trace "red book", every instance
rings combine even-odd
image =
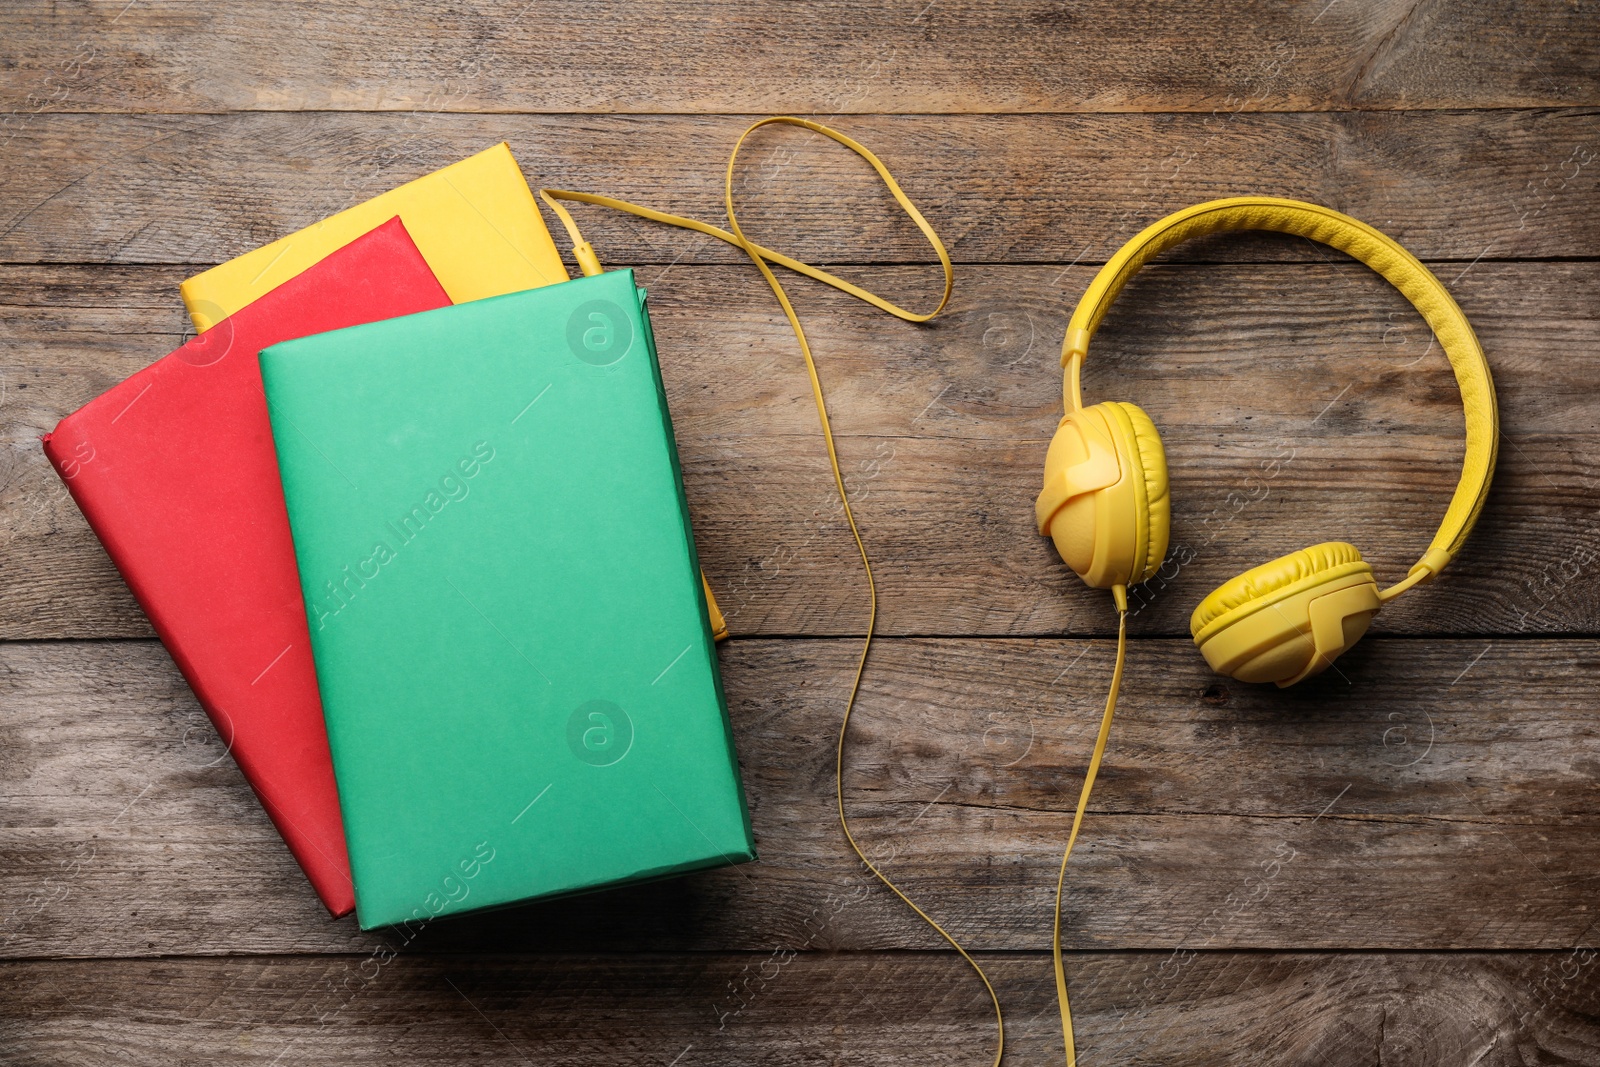
[[[260,349],[294,338],[446,306],[451,303],[397,217],[339,250],[65,418],[43,441],[46,454],[124,578],[324,904],[337,916],[354,909],[353,888],[292,543],[257,357]]]

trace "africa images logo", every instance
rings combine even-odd
[[[634,734],[631,719],[620,706],[608,700],[590,700],[576,708],[569,717],[566,732],[569,749],[577,759],[592,766],[603,767],[617,763],[631,750]]]
[[[566,329],[567,342],[572,352],[585,362],[595,366],[608,366],[621,360],[630,350],[634,333],[632,321],[619,306],[608,300],[592,300],[579,305],[569,317]]]
[[[466,499],[470,492],[470,483],[495,456],[495,449],[484,440],[473,445],[469,455],[460,459],[437,480],[436,487],[430,487],[418,503],[414,503],[396,519],[384,524],[393,541],[376,539],[368,555],[351,565],[341,566],[339,579],[325,581],[317,601],[308,601],[317,631],[323,629],[328,621],[350,605],[359,592],[382,573],[382,568],[398,558],[399,550],[420,536],[429,523],[451,503]]]

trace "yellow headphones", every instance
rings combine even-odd
[[[1394,240],[1358,220],[1317,205],[1276,198],[1244,197],[1206,202],[1170,215],[1142,231],[1107,262],[1084,294],[1070,322],[1063,349],[1065,412],[1049,448],[1036,513],[1039,532],[1050,535],[1066,564],[1092,588],[1111,588],[1125,613],[1127,587],[1151,578],[1167,552],[1171,508],[1164,448],[1152,420],[1133,403],[1110,401],[1083,408],[1078,380],[1092,334],[1127,281],[1149,260],[1185,240],[1223,231],[1268,230],[1304,237],[1343,251],[1380,274],[1410,300],[1430,326],[1454,369],[1465,409],[1466,444],[1462,475],[1443,521],[1427,551],[1400,582],[1382,591],[1356,546],[1329,541],[1288,554],[1230,579],[1205,598],[1191,615],[1191,634],[1213,670],[1243,681],[1291,685],[1323,670],[1361,637],[1380,606],[1408,589],[1435,577],[1459,551],[1483,506],[1495,466],[1499,418],[1489,366],[1466,318],[1439,280]]]

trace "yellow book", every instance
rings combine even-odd
[[[408,183],[186,280],[181,286],[182,297],[197,330],[202,332],[391,218],[398,216],[450,299],[457,304],[568,280],[568,275],[524,177],[505,142]]]

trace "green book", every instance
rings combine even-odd
[[[649,318],[631,271],[615,272],[296,340],[263,350],[260,361],[295,546],[363,929],[749,861],[754,849]]]

